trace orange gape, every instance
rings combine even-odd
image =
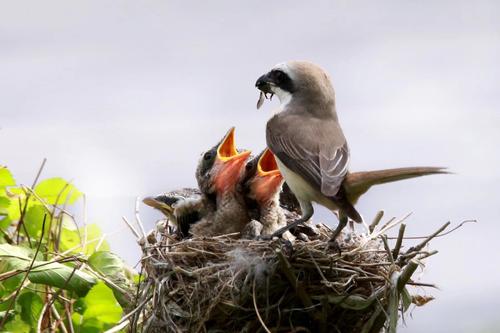
[[[247,160],[250,155],[251,151],[244,151],[240,153],[238,151],[235,144],[234,132],[234,128],[232,128],[218,148],[217,151],[216,165],[213,167],[220,168],[220,172],[216,176],[214,181],[217,193],[223,193],[234,188],[234,187],[239,181],[243,173]]]
[[[258,162],[257,171],[257,175],[254,182],[253,187],[253,191],[255,195],[256,200],[262,203],[271,199],[276,194],[280,187],[283,181],[283,177],[280,172],[276,161],[274,156],[270,150],[266,149],[262,155]]]

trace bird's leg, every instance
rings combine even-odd
[[[347,224],[348,223],[348,219],[347,215],[340,213],[339,216],[339,223],[336,229],[335,229],[331,238],[331,241],[335,243],[336,239]]]
[[[287,231],[293,228],[294,228],[300,224],[307,222],[312,216],[314,212],[314,211],[311,204],[305,204],[301,203],[301,207],[303,214],[301,217],[289,224],[281,228],[276,231],[271,235],[271,239],[275,237],[280,237]]]

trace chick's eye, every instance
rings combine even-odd
[[[203,158],[204,160],[208,160],[212,158],[212,156],[211,152],[208,152],[204,154]]]

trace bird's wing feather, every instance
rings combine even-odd
[[[344,137],[336,122],[329,123],[325,122],[319,126],[315,126],[308,121],[309,125],[291,117],[285,120],[274,117],[267,125],[267,144],[271,150],[286,167],[302,176],[306,181],[323,194],[330,197],[336,195],[347,172],[349,160],[349,151]]]

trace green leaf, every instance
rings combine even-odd
[[[92,287],[96,283],[96,279],[88,274],[78,270],[73,272],[73,268],[56,262],[50,263],[43,261],[35,261],[32,269],[28,275],[28,279],[33,283],[37,283],[57,287],[76,292],[80,296],[85,295]],[[0,244],[0,273],[12,272],[18,270],[24,270],[30,267],[33,255],[31,249],[7,244]],[[22,278],[24,273],[22,272],[7,279],[0,284],[0,295],[3,289],[7,291],[16,286]]]
[[[81,252],[81,244],[80,233],[79,231],[69,216],[63,214],[62,225],[59,247],[60,251],[64,252],[71,249],[74,250],[71,252],[76,253]]]
[[[402,289],[401,295],[403,307],[403,312],[406,312],[412,303],[412,297],[409,292],[407,288],[406,287]]]
[[[30,237],[34,237],[37,239],[39,239],[41,232],[44,217],[47,213],[47,226],[50,219],[50,214],[44,206],[40,204],[34,203],[28,208],[24,217],[23,220]]]
[[[28,276],[29,280],[33,283],[37,283],[51,286],[67,290],[74,291],[77,295],[82,296],[88,292],[96,282],[95,278],[84,272],[77,270],[65,265],[56,262],[48,264],[46,262],[36,261],[33,267],[40,266],[31,271]]]
[[[33,255],[30,249],[19,246],[15,246],[7,244],[0,244],[0,274],[2,274],[5,279],[0,284],[0,298],[11,293],[19,287],[24,276],[22,272],[18,273],[18,271],[22,271],[28,267],[32,259],[29,257]]]
[[[19,296],[17,300],[18,305],[19,305],[21,310],[20,315],[24,322],[32,327],[36,327],[43,307],[43,301],[41,297],[36,293],[32,291],[26,291]]]
[[[16,246],[8,244],[0,244],[0,259],[9,258],[9,257],[21,259],[25,260],[30,261],[34,254],[32,250],[28,248],[20,246]]]
[[[89,266],[93,269],[107,278],[111,283],[104,281],[108,287],[112,289],[113,293],[121,306],[125,307],[129,306],[133,298],[133,282],[128,279],[125,274],[125,266],[121,258],[115,254],[108,251],[97,251],[89,257],[88,262]]]
[[[16,221],[18,221],[20,217],[20,212],[18,198],[10,199],[6,197],[1,197],[5,199],[3,200],[4,206],[6,203],[6,198],[9,202],[10,203],[8,205],[2,208],[0,208],[0,228],[6,228]],[[0,189],[0,192],[4,190]]]
[[[111,289],[106,286],[103,282],[98,282],[88,293],[84,298],[87,308],[83,314],[84,320],[96,319],[97,321],[109,324],[116,324],[120,320],[123,310],[116,300]]]
[[[108,251],[97,251],[89,257],[88,262],[91,267],[98,272],[106,276],[110,276],[121,275],[124,277],[123,271],[124,265],[121,259],[115,254]]]
[[[375,298],[366,298],[360,295],[352,295],[346,296],[330,294],[326,296],[329,303],[337,305],[345,309],[357,310],[361,310],[365,309],[370,306],[373,302]],[[313,299],[321,300],[322,296],[314,296]]]
[[[11,203],[10,199],[5,196],[1,196],[1,193],[0,196],[0,209],[5,209],[9,207],[10,205],[10,201]]]
[[[76,332],[83,333],[100,333],[105,331],[105,327],[104,323],[100,322],[96,319],[95,318],[91,318],[86,320],[84,320],[84,316],[78,313],[74,312],[71,316],[74,328],[75,328]]]
[[[389,303],[387,307],[388,319],[388,327],[386,331],[388,333],[396,333],[397,329],[398,318],[399,302],[399,293],[397,289],[397,285],[399,274],[395,273],[391,276],[391,286],[388,297],[389,297]]]
[[[5,332],[11,333],[30,332],[30,328],[32,328],[27,324],[25,323],[19,315],[17,315],[4,326],[2,332],[7,333]]]
[[[50,178],[43,181],[36,185],[33,191],[48,203],[53,205],[58,204],[63,204],[67,202],[69,204],[73,204],[82,194],[75,186],[69,183],[65,180],[61,178]]]
[[[15,181],[10,171],[4,166],[0,166],[0,188],[4,188],[8,186],[12,186],[16,185]]]

